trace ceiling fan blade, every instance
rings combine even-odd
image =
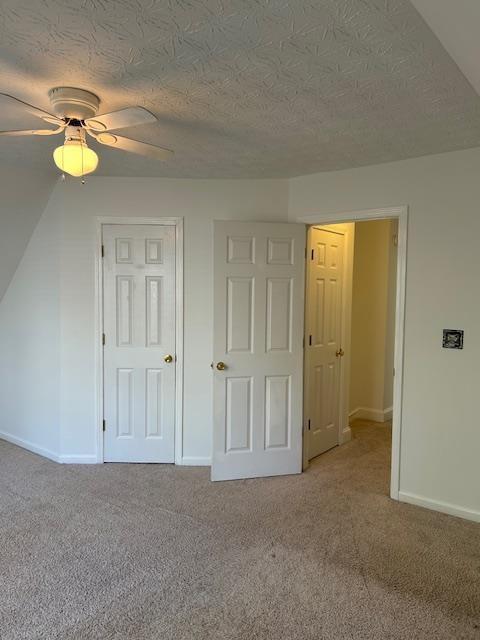
[[[100,133],[93,136],[100,143],[108,146],[159,160],[167,160],[173,155],[173,151],[154,145],[130,139],[122,136],[118,136],[110,133]]]
[[[141,107],[137,106],[127,108],[93,117],[85,120],[86,126],[96,132],[123,128],[156,122],[157,118],[147,110]]]
[[[22,109],[24,113],[27,113],[40,118],[50,123],[60,125],[64,124],[62,119],[41,109],[12,96],[8,94],[0,93],[0,107],[14,106]]]
[[[34,129],[20,130],[0,131],[0,136],[27,136],[31,135],[48,136],[57,134],[61,132],[66,127],[62,126],[56,129]]]

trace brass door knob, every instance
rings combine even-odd
[[[227,367],[225,363],[221,361],[219,361],[216,366],[217,370],[222,371],[226,369]]]
[[[344,356],[344,352],[342,348],[339,349],[341,350],[336,351],[336,357],[342,357]]]
[[[164,358],[165,363],[169,363],[173,362],[173,356],[169,354],[170,355],[166,355]]]

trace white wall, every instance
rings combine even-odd
[[[59,449],[59,382],[60,378],[59,309],[60,292],[59,273],[59,252],[60,230],[56,216],[42,217],[35,229],[24,254],[0,305],[0,424],[0,436],[57,460]]]
[[[346,171],[305,176],[290,180],[289,217],[293,221],[300,215],[358,210],[407,204],[409,209],[403,414],[401,450],[400,487],[402,499],[480,519],[480,433],[477,404],[480,354],[480,299],[478,292],[480,265],[478,242],[480,235],[480,148]],[[463,351],[444,350],[441,346],[442,328],[461,328],[465,330],[465,347]]]
[[[14,169],[8,166],[0,165],[0,172],[0,302],[25,251],[26,246],[37,223],[45,208],[49,196],[55,183],[55,179],[52,174],[19,168]]]
[[[480,235],[480,148],[354,170],[300,177],[288,181],[203,181],[154,179],[91,178],[84,187],[77,182],[58,183],[0,308],[0,333],[3,430],[15,433],[61,455],[95,458],[94,391],[94,216],[185,216],[185,396],[184,456],[207,460],[210,454],[212,412],[210,363],[212,350],[212,222],[214,218],[286,220],[288,203],[290,220],[302,215],[408,204],[410,208],[407,277],[404,398],[400,488],[401,498],[480,519],[480,466],[477,461],[480,443],[476,402],[480,355],[478,278],[480,274],[478,242]],[[441,349],[442,328],[465,328],[465,350],[449,351]]]
[[[355,232],[352,293],[350,393],[350,414],[353,419],[360,417],[382,422],[389,419],[391,415],[393,384],[393,357],[394,345],[396,252],[393,240],[395,220],[377,220],[355,223]]]
[[[57,185],[43,217],[61,220],[60,304],[61,310],[61,455],[79,457],[88,461],[96,456],[94,356],[94,276],[95,216],[140,216],[145,217],[174,216],[184,217],[185,247],[185,291],[184,444],[184,456],[194,462],[208,462],[211,452],[212,406],[212,376],[210,366],[212,355],[212,235],[214,219],[258,220],[287,220],[288,186],[287,181],[185,180],[146,178],[111,178],[93,177],[84,185],[72,180]]]

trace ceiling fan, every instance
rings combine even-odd
[[[53,114],[45,111],[7,94],[0,93],[1,104],[7,102],[23,110],[23,112],[37,117],[55,128],[0,131],[0,136],[26,136],[31,135],[48,136],[64,133],[65,139],[63,145],[56,148],[53,153],[54,162],[64,172],[76,177],[81,177],[94,171],[98,164],[98,156],[87,144],[87,135],[104,145],[125,151],[135,153],[155,159],[166,160],[173,154],[171,150],[118,135],[110,131],[139,125],[157,122],[157,118],[146,109],[138,106],[126,108],[97,116],[100,100],[95,94],[82,89],[67,87],[57,87],[48,91]]]

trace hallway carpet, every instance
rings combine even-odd
[[[0,637],[4,640],[38,639],[87,640],[100,639],[133,640],[283,640],[404,639],[455,640],[480,638],[480,525],[389,500],[388,494],[390,434],[388,426],[360,424],[355,427],[353,441],[318,458],[305,475],[211,484],[208,469],[152,465],[60,466],[0,440]]]

